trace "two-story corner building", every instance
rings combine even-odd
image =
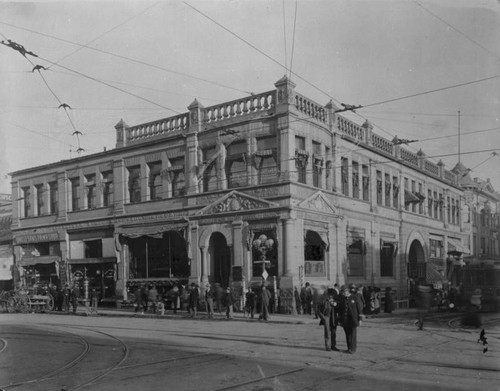
[[[18,280],[27,284],[30,278],[56,283],[86,279],[108,299],[126,299],[131,289],[145,283],[166,287],[174,281],[232,285],[239,291],[244,286],[261,284],[263,277],[276,293],[281,312],[293,311],[293,288],[307,282],[319,286],[348,282],[395,289],[399,300],[408,300],[411,284],[419,281],[434,282],[447,279],[446,254],[451,246],[470,246],[461,220],[462,192],[456,175],[427,159],[422,152],[414,153],[392,141],[376,135],[368,122],[360,126],[336,113],[337,109],[332,103],[322,106],[296,92],[294,83],[283,76],[271,91],[208,107],[195,100],[184,114],[134,126],[121,121],[116,126],[116,149],[12,173],[13,193],[13,227],[15,260],[20,272]]]
[[[470,231],[471,254],[467,259],[469,262],[476,263],[486,259],[500,261],[500,195],[493,187],[489,179],[484,180],[477,177],[472,178],[468,169],[461,164],[457,164],[453,170],[460,178],[461,186],[464,190],[464,195],[465,199],[464,206],[465,217],[471,227]]]

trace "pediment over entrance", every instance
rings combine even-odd
[[[309,197],[298,204],[298,207],[305,209],[334,215],[335,217],[339,217],[337,209],[328,199],[323,192],[319,191]]]
[[[250,196],[246,194],[236,191],[231,191],[231,192],[203,208],[196,214],[201,215],[208,215],[229,212],[236,212],[246,210],[265,209],[275,207],[278,205],[263,199]]]

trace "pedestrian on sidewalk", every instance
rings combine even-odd
[[[228,319],[232,319],[233,311],[233,307],[235,300],[235,298],[232,289],[229,287],[227,287],[223,298],[224,304],[226,307],[226,318]]]
[[[325,292],[318,306],[318,314],[321,320],[324,330],[324,339],[326,351],[338,351],[336,344],[336,331],[338,323],[338,312],[339,296],[334,288],[328,288]]]
[[[78,301],[80,294],[80,292],[77,283],[75,283],[72,288],[70,293],[71,301],[72,306],[73,314],[76,314],[77,311]]]
[[[416,291],[416,301],[418,313],[418,317],[417,324],[418,330],[423,330],[424,321],[427,313],[431,309],[432,295],[432,287],[427,285],[418,285]]]
[[[265,284],[262,284],[260,293],[259,297],[261,305],[261,313],[259,317],[259,320],[269,321],[269,304],[271,299],[271,295],[270,291],[266,288]]]
[[[299,316],[302,312],[302,308],[303,308],[300,296],[300,294],[298,291],[297,287],[294,287],[294,295],[296,311]]]
[[[205,297],[206,309],[209,320],[213,318],[214,300],[214,293],[209,283],[208,282],[206,286]]]
[[[157,308],[158,296],[158,292],[155,285],[151,286],[148,292],[148,300],[150,304],[152,312],[155,313],[156,313]]]
[[[135,292],[134,294],[135,298],[135,302],[134,306],[135,308],[134,312],[136,313],[139,312],[143,313],[143,311],[142,292],[140,287],[138,287]]]
[[[220,284],[221,283],[215,283],[214,288],[215,308],[215,309],[219,314],[220,316],[222,313],[222,303],[224,295],[224,291]]]
[[[199,301],[199,291],[197,285],[194,283],[191,284],[191,289],[189,293],[189,300],[188,311],[190,315],[194,318],[197,314],[197,309]]]
[[[245,295],[245,310],[244,314],[249,314],[252,319],[253,319],[255,314],[256,308],[256,295],[250,287],[249,287],[246,294]]]
[[[357,294],[357,289],[355,284],[350,284],[348,288],[343,286],[342,293],[342,298],[340,308],[340,314],[339,321],[343,328],[346,336],[347,348],[347,353],[352,354],[356,352],[357,348],[357,327],[361,324],[363,307],[358,295]]]

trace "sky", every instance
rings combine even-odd
[[[495,190],[500,191],[500,3],[496,0],[383,1],[379,0],[253,0],[119,1],[9,2],[0,0],[0,40],[17,42],[38,58],[0,44],[0,193],[11,193],[9,172],[112,149],[116,143],[114,126],[122,119],[130,126],[184,113],[194,99],[207,106],[274,89],[274,83],[287,73],[296,84],[296,91],[321,104],[332,102],[364,106],[355,113],[345,115],[360,125],[367,119],[373,123],[376,133],[386,138],[418,140],[406,146],[412,151],[422,150],[433,162],[442,161],[449,171],[459,161],[471,170],[471,176],[490,180]],[[37,64],[47,69],[33,70]]]

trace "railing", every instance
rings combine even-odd
[[[275,90],[251,96],[225,103],[208,107],[204,109],[204,119],[206,123],[211,123],[237,117],[241,117],[252,113],[266,111],[275,107]]]
[[[184,130],[188,128],[189,124],[189,115],[186,113],[173,117],[171,117],[147,123],[134,126],[127,129],[127,141],[133,141],[142,140],[164,134],[179,130]]]
[[[439,169],[438,165],[431,162],[432,161],[425,160],[424,163],[424,171],[430,172],[431,173],[437,176],[439,176]]]
[[[371,136],[372,142],[372,146],[384,152],[388,153],[392,155],[394,151],[394,144],[390,141],[372,132]]]
[[[450,171],[445,170],[444,173],[444,179],[448,181],[453,183],[457,183],[457,178],[456,174],[455,174]]]
[[[363,128],[362,127],[347,119],[339,116],[338,119],[338,127],[339,131],[357,140],[361,141],[365,141],[364,135],[365,133]]]
[[[297,110],[303,113],[309,117],[317,120],[321,122],[326,123],[326,111],[324,106],[318,104],[295,92],[295,97],[294,99]]]
[[[402,160],[416,167],[418,167],[418,155],[409,151],[405,150],[406,149],[402,149],[400,150],[401,158]]]

